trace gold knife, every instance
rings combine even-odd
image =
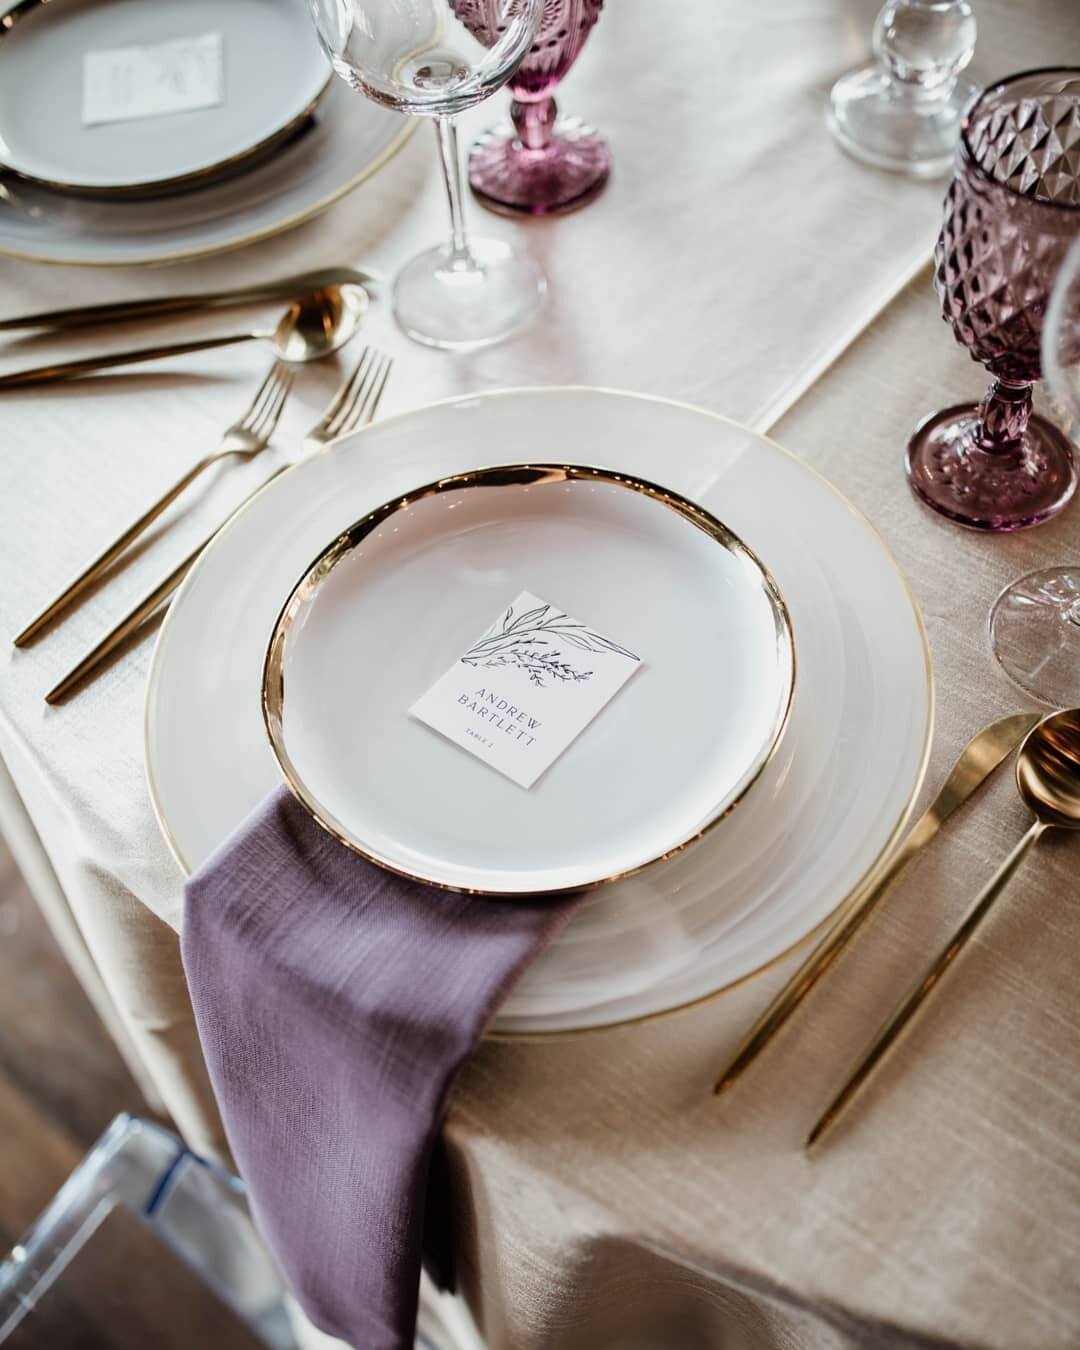
[[[755,1022],[716,1083],[714,1091],[718,1096],[730,1088],[789,1018],[906,867],[933,839],[947,819],[975,793],[1041,718],[1041,713],[1019,713],[997,720],[978,733],[964,749],[935,799],[881,872],[875,874],[842,905],[837,918],[829,932]]]
[[[378,280],[372,274],[347,267],[336,267],[281,278],[271,281],[222,291],[161,296],[55,310],[0,319],[0,332],[36,328],[60,331],[100,324],[182,313],[239,304],[290,299],[333,285],[356,283],[368,288]]]

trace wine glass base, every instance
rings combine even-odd
[[[500,213],[512,215],[545,215],[575,210],[594,199],[607,182],[612,164],[606,142],[592,129],[576,119],[558,119],[550,143],[542,149],[525,148],[513,127],[508,124],[485,132],[471,148],[468,165],[469,182],[475,196],[485,206]]]
[[[979,407],[960,405],[931,415],[916,428],[907,446],[906,469],[910,485],[917,496],[935,511],[966,527],[1002,533],[1037,525],[1057,514],[1073,496],[1077,483],[1077,466],[1068,440],[1051,422],[1034,414],[1015,453],[993,455],[981,449],[976,441]]]
[[[909,91],[874,65],[843,75],[831,89],[826,115],[827,124],[835,139],[848,154],[877,167],[925,178],[941,176],[950,171],[959,137],[962,112],[977,86],[960,77],[946,97],[935,99]]]
[[[1053,568],[1031,573],[1005,588],[994,603],[988,620],[993,654],[1010,680],[1034,700],[1061,709],[1080,705],[1080,568]]]
[[[394,280],[393,307],[397,322],[407,336],[424,345],[449,349],[476,348],[500,342],[530,324],[539,312],[546,290],[546,279],[536,263],[500,240],[470,240],[470,257],[458,257],[448,245],[431,248],[410,261]]]

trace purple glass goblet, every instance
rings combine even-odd
[[[610,174],[610,153],[603,138],[576,119],[558,118],[552,91],[573,66],[600,14],[603,0],[545,0],[541,27],[528,54],[510,81],[512,126],[488,130],[473,145],[468,164],[469,181],[475,195],[484,204],[501,213],[545,215],[582,206],[600,191]],[[498,36],[493,15],[499,7],[490,0],[454,0],[454,10],[481,42],[494,42]]]
[[[943,225],[935,253],[935,285],[955,337],[995,377],[981,406],[954,406],[929,416],[914,432],[907,448],[907,472],[912,489],[930,507],[967,527],[1004,532],[1038,524],[1062,510],[1077,486],[1077,468],[1068,438],[1048,420],[1032,413],[1032,385],[1041,378],[1040,339],[1044,312],[1056,274],[1080,228],[1080,67],[1022,72],[984,91],[970,106],[963,121],[954,177],[945,199]]]

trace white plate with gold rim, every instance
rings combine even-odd
[[[125,266],[170,262],[231,249],[267,238],[312,217],[370,177],[397,152],[415,130],[418,119],[406,118],[359,96],[336,78],[314,112],[292,138],[238,172],[162,198],[95,197],[61,192],[0,171],[0,254],[38,262],[95,266]]]
[[[294,794],[325,828],[361,855],[414,880],[458,890],[521,896],[584,889],[624,878],[695,840],[738,806],[777,748],[790,705],[795,669],[790,621],[775,584],[757,557],[717,518],[664,487],[594,467],[531,464],[482,469],[419,486],[354,523],[310,564],[287,600],[270,641],[262,687],[267,727],[275,757]],[[462,748],[480,740],[500,760],[486,701],[514,710],[508,732],[526,718],[536,736],[519,735],[512,752],[527,772],[544,762],[546,742],[603,679],[610,662],[634,674],[527,788]],[[561,621],[543,628],[515,627],[494,656],[470,648],[524,591],[542,601],[517,617]],[[417,700],[448,671],[458,699],[439,709],[462,739],[457,744],[410,713]],[[471,695],[474,713],[457,712]]]
[[[493,1024],[499,1033],[537,1033],[601,1026],[678,1007],[719,990],[770,963],[816,928],[875,866],[906,823],[924,772],[932,724],[932,688],[924,629],[903,577],[870,525],[820,477],[770,441],[708,412],[649,398],[589,389],[514,390],[452,401],[379,422],[271,484],[224,529],[184,583],[159,635],[148,688],[146,746],[150,791],[163,829],[184,869],[199,867],[280,779],[264,730],[260,700],[264,655],[278,615],[297,578],[331,538],[383,502],[439,477],[497,463],[558,458],[659,480],[720,518],[768,564],[790,613],[799,664],[790,717],[781,745],[741,804],[723,825],[680,853],[590,894],[568,927],[528,970]]]
[[[269,151],[313,112],[333,76],[302,0],[96,0],[22,0],[6,9],[0,31],[0,166],[59,190],[108,194],[175,190],[212,174],[241,169],[249,157]],[[193,91],[196,83],[213,104],[135,117],[135,103],[154,87],[168,96]],[[87,121],[87,80],[102,95]],[[86,61],[112,63],[96,80]],[[178,64],[178,43],[187,44],[187,65]]]

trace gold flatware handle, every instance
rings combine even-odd
[[[1041,821],[1035,821],[976,899],[951,939],[927,966],[881,1028],[846,1082],[827,1107],[805,1141],[807,1149],[818,1142],[837,1119],[965,946],[1010,880],[1030,848],[1050,826]]]
[[[110,655],[157,611],[176,591],[199,557],[216,536],[253,497],[292,465],[283,465],[243,498],[222,524],[205,537],[201,543],[157,586],[145,597],[53,688],[45,696],[45,701],[52,705],[63,702],[77,688],[97,673]]]
[[[97,645],[79,664],[45,696],[50,705],[61,702],[82,683],[93,676],[111,654],[168,600],[215,537],[270,483],[294,466],[287,463],[276,470],[245,496],[225,520],[115,627]],[[305,448],[325,449],[334,435],[374,420],[393,362],[373,349],[368,348],[336,394],[323,417],[311,430],[304,442]]]
[[[43,610],[13,639],[16,647],[25,647],[51,623],[81,597],[101,575],[150,524],[159,517],[208,466],[218,459],[219,454],[205,457],[186,473],[157,501],[92,562]]]
[[[51,705],[59,704],[79,685],[102,666],[110,654],[144,623],[177,589],[201,552],[201,546],[171,572],[168,577],[153,590],[115,627],[51,690],[45,696],[45,701]]]
[[[221,347],[258,339],[266,334],[250,332],[108,353],[93,357],[73,360],[16,371],[0,376],[0,389],[31,386],[46,383],[71,379],[81,375],[115,367],[146,362],[169,356]]]
[[[931,842],[949,816],[970,798],[1040,720],[1039,713],[1019,713],[1000,719],[980,731],[964,749],[936,797],[885,867],[841,906],[837,919],[822,940],[752,1026],[714,1086],[717,1096],[730,1088],[788,1020],[910,862]]]
[[[102,324],[184,313],[198,310],[265,301],[292,299],[330,286],[351,283],[368,286],[378,281],[370,274],[349,267],[303,273],[269,282],[218,291],[156,297],[53,310],[0,319],[0,332],[28,329],[51,329],[61,331]]]

